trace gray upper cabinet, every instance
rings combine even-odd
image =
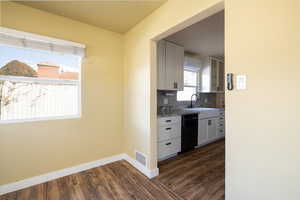
[[[162,40],[158,42],[157,47],[157,89],[162,90],[165,88],[166,78],[165,80],[166,70],[166,66],[165,68],[166,60],[166,42],[163,40]]]
[[[209,57],[205,59],[205,63],[202,70],[202,79],[201,83],[200,92],[224,92],[225,87],[224,86],[224,75],[225,77],[224,70],[224,60],[213,57]]]
[[[173,43],[166,41],[162,40],[158,42],[157,51],[157,88],[160,90],[183,90],[183,78],[184,56],[184,49],[183,47]]]

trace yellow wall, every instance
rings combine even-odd
[[[299,176],[300,162],[300,129],[299,124],[300,102],[300,67],[299,63],[300,53],[300,5],[299,0],[252,0],[247,2],[239,0],[226,0],[226,19],[225,34],[226,40],[226,71],[238,74],[246,74],[248,78],[248,89],[243,91],[226,92],[226,124],[227,128],[226,155],[226,191],[227,199],[234,200],[263,200],[267,199],[278,200],[300,200],[300,192],[299,188],[300,182]]]
[[[0,185],[56,170],[99,159],[121,153],[121,142],[123,126],[123,118],[122,67],[123,63],[122,46],[122,36],[118,34],[81,23],[65,18],[20,5],[13,3],[3,2],[3,26],[24,31],[81,43],[86,45],[87,55],[83,65],[82,84],[82,119],[61,120],[27,123],[0,125]]]
[[[0,27],[2,24],[2,1],[0,1]]]
[[[244,74],[248,76],[247,90],[226,92],[226,123],[227,127],[226,154],[226,199],[235,200],[263,200],[267,199],[278,200],[286,199],[293,200],[298,200],[300,195],[299,187],[300,183],[299,175],[300,163],[299,151],[300,145],[300,129],[298,125],[300,109],[299,104],[300,100],[299,89],[300,82],[299,75],[300,42],[299,38],[300,30],[299,0],[253,0],[249,1],[233,0],[225,0],[226,29],[226,71],[236,74]],[[169,34],[179,27],[171,28],[175,25],[193,16],[218,1],[208,0],[194,1],[170,0],[125,35],[125,46],[124,85],[125,99],[124,112],[126,144],[125,151],[132,156],[135,150],[140,150],[152,158],[148,167],[152,169],[156,167],[155,158],[155,104],[155,64],[151,62],[150,52],[151,48],[150,39],[169,30]]]
[[[0,125],[0,185],[6,183],[118,153],[124,152],[134,157],[134,151],[138,150],[151,157],[148,168],[152,169],[156,168],[155,155],[156,132],[155,121],[156,108],[155,79],[155,65],[150,54],[154,47],[150,40],[168,30],[170,33],[181,28],[176,25],[205,10],[206,13],[195,18],[200,19],[220,8],[221,4],[210,11],[205,9],[222,1],[219,0],[191,0],[187,1],[177,0],[170,0],[124,35],[124,63],[122,61],[122,36],[113,33],[29,8],[10,3],[5,3],[4,26],[87,44],[87,59],[83,68],[83,118],[79,120],[65,120],[7,125]],[[226,124],[227,128],[226,153],[226,199],[235,200],[263,200],[267,199],[278,200],[286,199],[298,200],[300,195],[298,187],[300,183],[299,175],[300,163],[299,151],[300,143],[298,116],[300,112],[299,77],[300,27],[299,0],[253,0],[249,1],[233,0],[225,0],[226,28],[226,71],[236,74],[246,74],[248,78],[248,90],[226,92]],[[123,128],[124,124],[124,149],[120,150]],[[124,82],[122,89],[122,78]]]

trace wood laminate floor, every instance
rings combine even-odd
[[[176,157],[163,161],[159,163],[160,175],[153,180],[162,184],[182,198],[186,200],[225,200],[225,141],[223,140],[208,145],[180,155]]]
[[[8,194],[0,196],[0,200],[117,200],[121,199],[128,200],[192,200],[224,200],[224,173],[225,169],[224,164],[225,162],[224,141],[220,141],[209,145],[164,161],[159,163],[160,173],[158,177],[151,180],[147,178],[125,161],[120,161],[61,178],[18,191]]]

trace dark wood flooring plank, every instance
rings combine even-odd
[[[17,200],[28,200],[26,199],[35,200],[46,200],[46,186],[43,184],[39,184],[26,189],[21,190],[17,192]]]
[[[98,191],[101,197],[101,199],[110,199],[114,200],[115,198],[111,192],[110,193],[110,188],[109,184],[112,184],[108,182],[111,180],[107,178],[106,179],[105,173],[106,172],[102,171],[103,167],[100,168],[97,168],[91,169],[93,172],[93,176],[89,178],[91,178],[91,183],[95,185],[97,187],[97,191]]]
[[[46,186],[47,190],[47,200],[60,200],[60,194],[59,189],[57,183],[57,181],[55,180],[53,181],[52,181],[45,183],[47,187]]]
[[[2,195],[0,196],[0,200],[16,200],[17,198],[17,192],[13,192],[8,194]]]
[[[189,200],[223,200],[225,195],[225,141],[221,140],[212,144],[202,147],[178,156],[159,163],[160,174],[155,180],[169,188],[184,199]]]
[[[223,140],[167,160],[159,163],[160,174],[157,178],[150,180],[133,167],[127,161],[120,161],[61,178],[8,194],[0,196],[0,200],[224,200],[225,192],[225,144]]]
[[[98,168],[97,169],[105,180],[105,187],[109,193],[113,198],[114,199],[133,199],[135,198],[131,197],[129,193],[125,190],[123,185],[119,183],[119,180],[118,180],[120,177],[116,179],[114,175],[107,165],[106,166]]]
[[[70,200],[68,199],[77,200],[84,200],[86,199],[83,194],[81,188],[81,186],[79,177],[80,176],[77,174],[72,175],[68,176],[55,180],[56,184],[56,186],[55,186],[58,190],[58,196],[59,200]],[[50,197],[50,194],[49,195]]]
[[[134,190],[136,194],[137,193],[145,194],[146,198],[149,199],[157,200],[161,199],[166,200],[171,199],[169,200],[176,199],[177,199],[176,195],[175,195],[167,190],[166,190],[159,185],[153,184],[153,182],[146,177],[137,170],[133,168],[130,164],[124,161],[121,162],[122,166],[123,167],[117,168],[115,165],[114,172],[117,176],[122,176],[126,179],[129,180],[129,184],[133,186],[132,190]]]

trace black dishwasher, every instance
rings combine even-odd
[[[182,123],[181,142],[181,152],[185,152],[191,150],[193,150],[196,145],[197,147],[198,139],[198,114],[189,114],[185,115],[182,115]]]

